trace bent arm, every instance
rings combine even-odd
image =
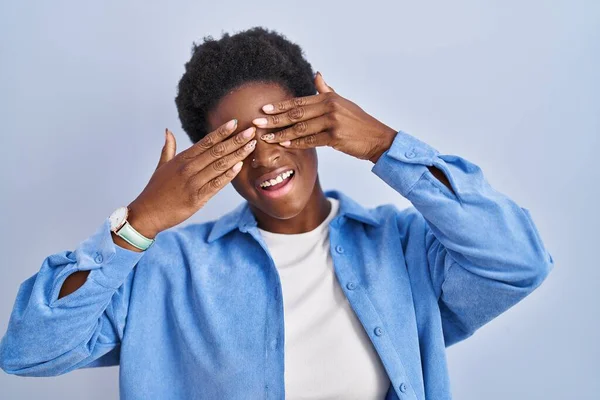
[[[407,133],[399,131],[389,149],[385,151],[371,170],[411,202],[422,217],[423,221],[427,256],[431,279],[438,297],[447,347],[469,336],[478,328],[515,304],[540,285],[553,267],[553,259],[545,247],[528,210],[521,207],[505,195],[492,188],[478,166],[458,156],[440,154],[437,150]],[[436,169],[445,176],[446,181],[436,177]]]
[[[7,330],[0,343],[0,366],[6,373],[24,376],[53,376],[62,374],[89,364],[115,348],[122,338],[127,312],[134,267],[145,253],[126,249],[115,244],[111,235],[108,217],[94,234],[79,244],[75,251],[63,251],[46,257],[39,271],[20,285],[9,321]],[[67,277],[77,272],[88,274],[82,285],[68,295],[58,296]]]

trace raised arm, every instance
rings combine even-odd
[[[428,263],[432,282],[438,295],[446,344],[448,346],[470,336],[475,330],[515,304],[538,287],[553,267],[553,259],[545,247],[528,210],[521,207],[508,197],[491,187],[478,166],[456,155],[445,155],[410,134],[400,131],[395,136],[390,147],[382,153],[371,170],[413,204],[424,220]]]

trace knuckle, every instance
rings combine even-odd
[[[207,136],[206,136],[198,142],[198,148],[199,146],[202,150],[206,150],[211,147],[212,147],[214,142],[213,140],[213,136],[209,135]]]
[[[185,162],[187,163],[182,163],[179,167],[179,171],[180,175],[185,176],[189,176],[193,173],[192,172],[193,167],[191,162]]]
[[[188,195],[187,196],[187,201],[190,206],[191,206],[195,205],[200,199],[202,195],[203,197],[202,188],[201,188],[196,191],[190,191]]]
[[[217,176],[219,177],[214,178],[210,183],[212,189],[218,189],[222,186],[222,182],[223,180],[221,176]]]
[[[226,168],[227,170],[227,160],[224,158],[219,158],[212,164],[214,169],[217,171],[224,171]]]
[[[279,111],[283,111],[287,109],[288,107],[288,103],[287,101],[283,101],[281,102],[277,102],[276,105],[276,109]]]
[[[241,135],[236,135],[233,140],[234,144],[239,146],[243,144],[245,140]]]
[[[300,121],[294,125],[294,129],[296,133],[301,134],[307,131],[308,129],[308,123],[305,121]]]
[[[330,112],[338,110],[338,103],[335,99],[329,98],[326,103],[327,109]]]
[[[331,112],[327,114],[327,118],[330,124],[335,125],[339,120],[339,116],[338,114],[334,112]]]
[[[225,147],[226,147],[224,143],[220,142],[210,148],[210,155],[216,158],[221,156],[225,153],[226,149]]]
[[[302,107],[296,107],[294,108],[293,108],[287,112],[288,118],[291,120],[295,120],[300,119],[304,116],[305,112],[304,108]]]
[[[309,135],[304,138],[305,143],[308,145],[314,145],[316,142],[316,136],[314,135]]]
[[[276,125],[280,123],[281,119],[279,115],[275,115],[271,116],[271,119],[272,123]]]
[[[208,188],[207,185],[202,185],[201,187],[197,189],[195,197],[192,193],[191,198],[192,203],[196,201],[200,201],[208,194],[207,191]]]
[[[228,131],[226,127],[223,125],[217,129],[217,133],[219,137],[224,137],[228,135]]]
[[[292,104],[297,107],[299,107],[305,105],[306,102],[305,99],[301,98],[296,98],[292,100]]]

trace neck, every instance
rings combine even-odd
[[[294,217],[287,219],[279,219],[269,215],[251,205],[251,210],[255,216],[259,228],[269,232],[287,234],[295,234],[307,232],[312,230],[319,226],[326,218],[331,210],[331,205],[322,190],[318,176],[313,190],[306,205],[302,211]]]

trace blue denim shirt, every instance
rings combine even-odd
[[[6,334],[0,343],[0,366],[6,373],[24,376],[55,376],[80,368],[120,365],[120,392],[122,399],[284,399],[284,319],[281,287],[278,274],[247,202],[216,220],[172,228],[157,235],[155,244],[141,254],[113,244],[108,219],[73,251],[64,251],[48,256],[37,273],[20,284]],[[386,399],[437,400],[451,398],[445,348],[472,335],[480,327],[515,304],[541,284],[553,266],[553,259],[545,248],[529,212],[489,185],[478,166],[458,156],[444,154],[401,130],[371,170],[414,205],[400,211],[391,203],[368,209],[336,189],[324,192],[340,201],[340,212],[330,223],[330,250],[337,279],[379,356],[391,382]],[[64,278],[78,270],[91,270],[85,283],[77,291],[57,300]],[[435,166],[446,175],[455,193],[434,177],[426,166]]]

